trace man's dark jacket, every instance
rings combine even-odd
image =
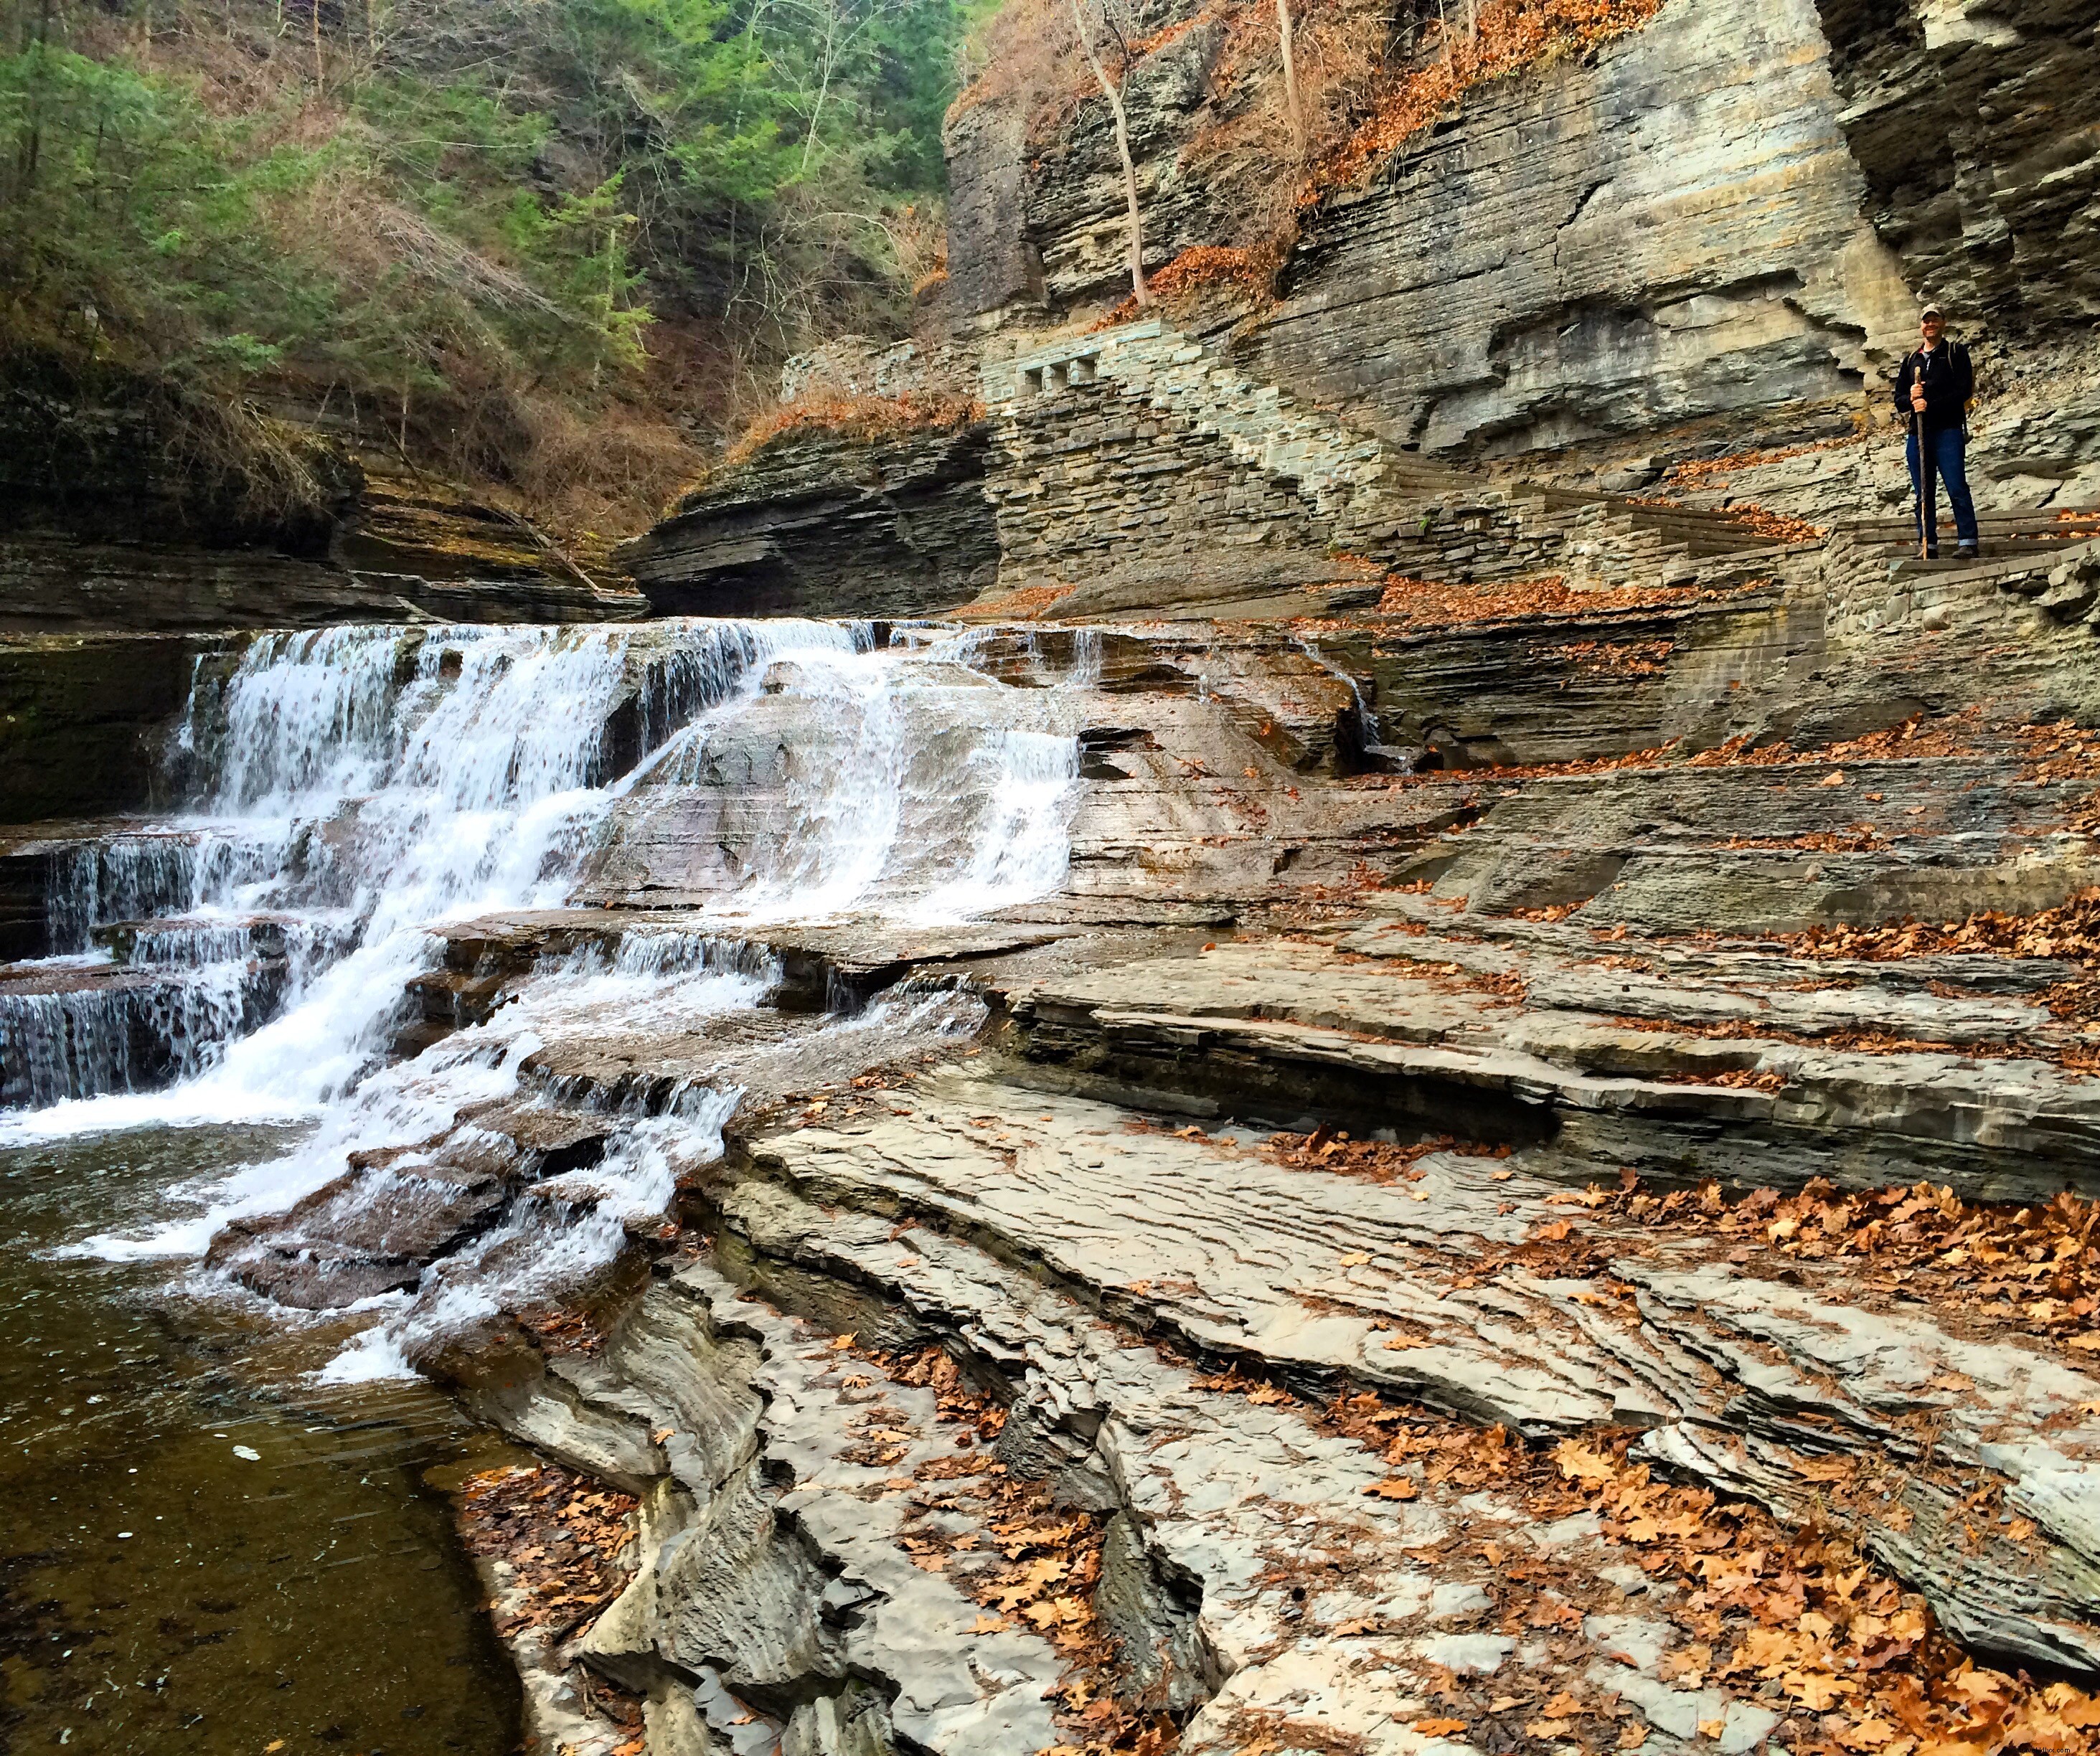
[[[1921,374],[1926,393],[1923,426],[1927,432],[1956,428],[1965,429],[1965,408],[1974,392],[1974,374],[1968,349],[1960,342],[1943,340],[1935,349],[1913,351],[1904,360],[1895,384],[1895,410],[1907,426],[1912,417],[1912,385]]]

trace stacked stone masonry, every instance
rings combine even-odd
[[[1556,572],[1577,585],[1740,583],[1768,558],[1769,545],[1723,518],[1644,508],[1597,496],[1530,491],[1421,460],[1245,373],[1201,343],[1154,320],[1043,346],[986,366],[984,392],[999,413],[999,452],[987,479],[1004,552],[1001,588],[1074,587],[1074,614],[1193,598],[1211,604],[1295,588],[1361,582],[1383,569],[1459,582],[1511,580]]]

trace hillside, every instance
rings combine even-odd
[[[16,428],[46,419],[59,449],[89,445],[69,411],[121,409],[143,428],[188,502],[232,496],[253,511],[318,508],[332,488],[316,436],[496,492],[569,529],[601,522],[630,529],[770,386],[782,356],[840,326],[893,331],[938,241],[940,114],[952,92],[956,0],[825,0],[740,6],[725,0],[449,0],[410,7],[367,0],[35,5],[10,0],[0,38],[0,384]]]

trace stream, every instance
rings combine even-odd
[[[755,934],[783,923],[950,924],[1054,893],[1065,879],[1079,708],[1091,655],[1016,687],[978,668],[979,635],[842,624],[687,621],[581,629],[359,627],[263,635],[203,660],[167,758],[183,808],[81,843],[54,865],[46,909],[54,955],[10,968],[0,994],[0,1166],[9,1335],[0,1430],[11,1520],[0,1553],[0,1748],[144,1751],[221,1748],[507,1751],[518,1737],[519,1692],[454,1533],[445,1489],[511,1452],[474,1429],[416,1368],[527,1306],[549,1307],[586,1286],[666,1210],[679,1175],[721,1151],[721,1131],[746,1094],[814,1083],[974,1026],[974,1002],[928,991],[792,1018],[773,1007],[781,971]],[[421,1039],[411,988],[443,960],[434,927],[567,903],[585,882],[690,845],[663,924],[553,957],[507,986],[486,1020]],[[607,1041],[677,1044],[680,1074],[646,1099],[608,1097],[549,1068]],[[527,1144],[583,1128],[591,1146],[566,1158]]]
[[[261,1748],[276,1737],[297,1749],[509,1751],[518,1733],[518,1686],[484,1616],[474,1574],[454,1539],[443,1486],[508,1454],[461,1424],[446,1399],[412,1379],[332,1390],[302,1381],[315,1337],[289,1346],[254,1303],[181,1291],[156,1263],[114,1264],[64,1251],[115,1213],[150,1204],[170,1180],[217,1173],[261,1145],[253,1129],[134,1130],[0,1150],[0,1304],[11,1345],[0,1353],[0,1486],[9,1512],[0,1555],[0,1748],[148,1753]]]

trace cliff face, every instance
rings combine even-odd
[[[601,620],[640,614],[642,601],[627,591],[600,589],[575,561],[519,519],[442,482],[413,477],[380,459],[362,460],[309,433],[285,455],[292,481],[257,484],[230,460],[214,465],[145,394],[102,387],[92,395],[57,377],[39,387],[20,374],[0,399],[0,632],[196,633],[403,618],[476,622]]]
[[[1947,300],[1978,353],[2005,450],[2045,459],[2052,481],[2100,461],[2087,418],[2100,370],[2080,343],[2100,305],[2100,167],[2090,9],[2055,0],[1671,0],[1646,27],[1592,52],[1476,87],[1358,189],[1333,195],[1307,214],[1277,303],[1236,340],[1237,361],[1251,374],[1312,397],[1394,442],[1458,460],[1526,460],[1533,473],[1645,467],[1647,457],[1712,455],[1836,436],[1881,405],[1880,382],[1914,332],[1918,298]],[[990,104],[962,114],[950,134],[959,227],[951,241],[951,294],[966,320],[1043,322],[1120,295],[1121,211],[1105,105],[1082,104],[1053,145],[1026,157],[1016,118]],[[1244,216],[1206,179],[1224,174],[1195,148],[1220,100],[1206,88],[1217,52],[1212,27],[1198,24],[1139,64],[1127,85],[1146,211],[1147,261],[1156,266],[1191,245],[1246,242]]]
[[[1330,201],[1292,267],[1284,301],[1254,349],[1266,374],[1347,399],[1387,435],[1436,452],[1502,455],[1551,450],[1593,438],[1788,416],[1842,422],[1876,364],[1912,333],[1914,311],[1895,260],[1860,215],[1865,188],[1838,122],[1838,103],[1811,0],[1723,0],[1666,7],[1652,24],[1581,64],[1485,86],[1471,95],[1458,126],[1417,138],[1369,190]]]
[[[813,429],[790,429],[736,468],[686,496],[670,517],[622,550],[622,558],[656,615],[918,616],[951,607],[992,585],[1000,566],[999,539],[982,488],[990,435],[982,422],[956,432],[908,433],[873,444]]]
[[[1844,107],[1838,117],[1866,189],[1865,212],[1912,285],[1980,317],[1998,334],[2028,339],[2062,337],[2100,319],[2100,82],[2093,79],[2094,10],[2080,0],[2021,0],[2008,6],[1971,0],[1818,0],[1833,86]]]

